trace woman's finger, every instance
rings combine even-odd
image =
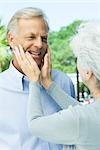
[[[49,46],[47,50],[47,51],[49,59],[49,65],[51,62],[51,58]]]
[[[33,59],[29,52],[26,52],[26,56],[28,60],[29,61],[31,66],[33,66],[31,67],[35,69],[33,70],[39,69],[37,64],[35,60],[34,61],[34,57]]]
[[[19,65],[22,69],[26,68],[27,66],[30,67],[30,63],[27,59],[27,57],[26,57],[24,52],[21,46],[19,46],[19,48],[15,46],[14,51],[14,53],[16,57],[17,61]]]
[[[22,62],[22,58],[20,54],[19,50],[17,46],[15,46],[13,51],[18,62],[20,65]]]
[[[22,59],[25,60],[26,58],[25,53],[21,45],[18,46],[20,54]]]

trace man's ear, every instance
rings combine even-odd
[[[7,36],[8,42],[11,48],[13,49],[14,41],[14,37],[12,33],[10,32],[8,32]]]

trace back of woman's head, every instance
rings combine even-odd
[[[100,81],[100,21],[88,21],[90,22],[86,22],[82,24],[81,25],[79,28],[78,32],[74,37],[71,42],[70,45],[81,66],[85,69],[90,69],[98,80]]]

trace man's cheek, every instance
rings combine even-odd
[[[42,57],[43,59],[44,57],[47,52],[47,48],[44,52],[43,50]]]

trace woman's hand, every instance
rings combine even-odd
[[[15,45],[14,49],[14,53],[18,63],[24,74],[28,77],[30,81],[39,81],[40,75],[40,71],[37,65],[37,64],[30,54],[29,52],[24,52],[24,51],[21,45],[20,44],[17,48]]]
[[[51,75],[51,63],[50,59],[51,61],[50,56],[50,51],[48,48],[47,52],[44,57],[44,64],[42,68],[41,69],[41,84],[47,89],[48,89],[52,82]]]

